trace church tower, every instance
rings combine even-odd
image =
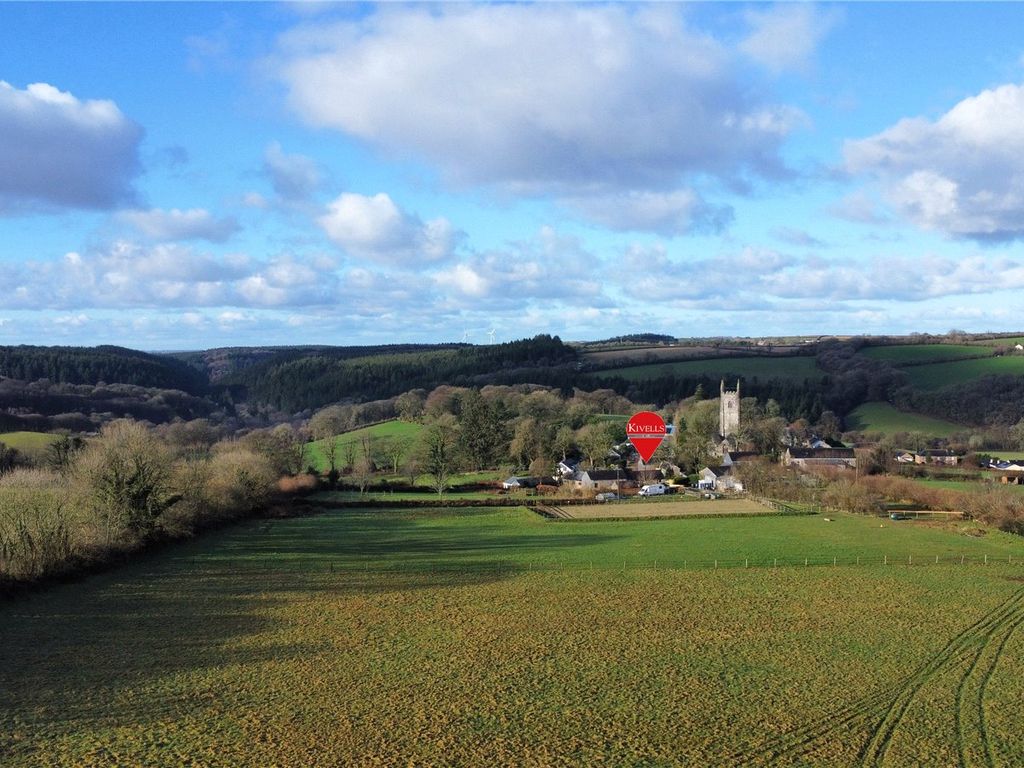
[[[727,390],[723,379],[720,386],[720,403],[719,432],[722,437],[729,437],[738,433],[740,426],[740,384],[738,380],[734,391]]]

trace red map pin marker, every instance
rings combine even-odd
[[[656,413],[647,411],[637,413],[627,421],[626,432],[628,438],[645,463],[649,462],[654,453],[660,445],[666,434],[666,426],[663,419]]]

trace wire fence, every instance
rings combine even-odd
[[[236,561],[219,559],[192,561],[195,566],[235,572],[252,571],[287,573],[372,574],[401,574],[410,575],[439,574],[462,575],[546,573],[625,572],[736,570],[766,570],[804,568],[870,567],[879,568],[915,568],[933,566],[1024,566],[1024,556],[985,554],[851,555],[819,554],[805,556],[700,558],[677,560],[652,559],[648,560],[476,560],[469,562],[422,560],[401,562],[364,560],[326,561],[319,559],[308,561],[261,559]]]

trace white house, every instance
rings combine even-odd
[[[731,466],[704,467],[699,473],[698,488],[705,490],[728,491],[739,492],[743,491],[743,486],[739,479],[733,475]]]
[[[586,491],[608,490],[617,491],[621,483],[626,481],[626,473],[620,470],[585,470],[577,473],[574,477],[574,486],[577,490]]]

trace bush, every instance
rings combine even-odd
[[[76,462],[74,474],[85,502],[103,523],[107,543],[113,542],[127,532],[143,538],[151,533],[159,516],[169,505],[171,498],[172,455],[165,445],[142,424],[120,419],[105,426],[99,437],[89,443]]]
[[[207,484],[207,499],[212,508],[222,513],[236,513],[253,511],[264,505],[273,490],[277,476],[274,466],[267,457],[241,446],[229,444],[215,451],[209,463],[209,478]]]
[[[56,570],[72,556],[75,546],[67,488],[59,476],[48,471],[20,469],[11,472],[0,479],[0,572],[18,578],[35,578]]]

